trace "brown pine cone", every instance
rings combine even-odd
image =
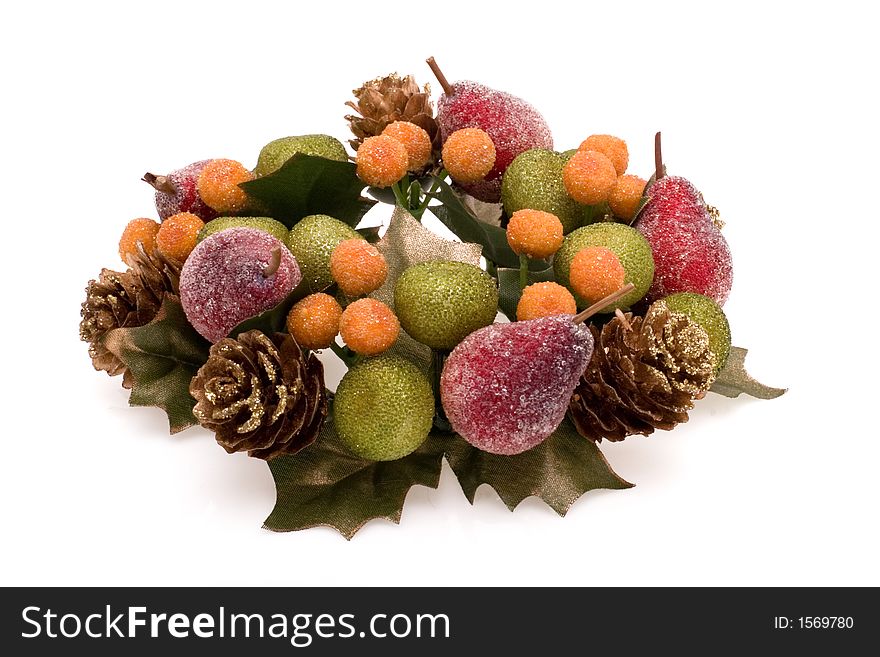
[[[86,289],[86,298],[81,307],[80,339],[89,343],[89,353],[96,370],[105,371],[111,376],[123,374],[123,387],[131,388],[131,380],[125,364],[103,346],[102,339],[108,331],[118,328],[131,328],[145,325],[154,319],[166,294],[178,294],[180,264],[169,261],[157,252],[149,256],[139,241],[137,245],[138,253],[129,257],[129,270],[123,273],[103,268],[98,279],[90,281]]]
[[[214,432],[218,442],[228,453],[247,451],[250,456],[267,460],[283,454],[292,454],[315,442],[327,413],[327,395],[324,385],[322,364],[313,354],[305,356],[295,340],[288,334],[277,333],[271,338],[258,330],[252,330],[233,338],[224,338],[211,347],[208,361],[200,368],[190,385],[190,393],[197,402],[193,412],[201,425]]]
[[[651,305],[643,318],[626,314],[626,323],[618,317],[611,320],[600,331],[591,325],[595,343],[593,356],[574,393],[568,410],[580,434],[594,441],[619,441],[632,434],[650,435],[655,429],[670,430],[677,424],[688,420],[687,411],[693,407],[694,399],[701,397],[714,381],[714,355],[709,348],[708,337],[704,329],[683,314],[671,312],[662,300]]]
[[[350,124],[350,128],[356,138],[348,142],[356,151],[365,138],[381,134],[387,125],[396,121],[407,121],[422,127],[431,138],[435,153],[439,152],[441,147],[439,128],[433,116],[433,110],[430,100],[430,89],[427,85],[421,90],[411,75],[403,79],[396,73],[363,84],[360,88],[353,91],[356,100],[345,104],[359,114],[344,117]]]

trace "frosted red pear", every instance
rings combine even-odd
[[[558,427],[565,415],[574,389],[592,356],[593,338],[587,326],[573,323],[571,314],[526,321],[490,325],[471,333],[452,351],[445,364],[441,378],[441,398],[443,407],[454,430],[475,447],[491,453],[509,455],[521,453],[541,443]]]

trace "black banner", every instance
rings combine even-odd
[[[713,654],[741,650],[797,650],[806,655],[834,650],[836,654],[850,654],[876,644],[880,634],[880,606],[876,601],[876,589],[587,589],[335,588],[109,589],[105,588],[33,589],[3,589],[0,644],[6,654],[64,654],[73,650],[91,655],[116,655],[161,650],[162,655],[191,654],[193,650],[209,650],[211,655],[242,654],[278,655],[287,654],[334,655],[349,651],[359,654],[406,655],[442,655],[461,650],[463,655],[588,654],[600,649],[623,654],[644,650],[691,654]]]

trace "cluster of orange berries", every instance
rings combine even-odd
[[[419,172],[431,160],[432,146],[428,132],[411,122],[398,121],[388,125],[380,135],[365,139],[358,149],[356,160],[358,176],[369,185],[382,188],[391,186],[399,181],[409,172]],[[443,164],[450,176],[457,182],[465,184],[482,180],[492,169],[495,163],[496,153],[495,147],[487,132],[477,128],[465,128],[452,133],[445,141],[442,151]]]
[[[609,135],[592,135],[581,143],[578,149],[567,162],[563,170],[563,181],[568,195],[579,203],[592,206],[607,203],[615,216],[628,221],[633,219],[637,210],[646,184],[645,180],[637,176],[624,174],[628,165],[629,157],[627,145],[622,139]]]
[[[124,230],[119,243],[119,255],[125,263],[137,252],[137,243],[141,242],[145,251],[150,253],[156,250],[169,260],[183,263],[197,244],[198,233],[206,225],[201,218],[189,212],[181,212],[168,217],[160,223],[148,218],[137,218],[130,221]],[[199,175],[196,187],[199,196],[205,204],[220,214],[237,214],[252,206],[251,200],[238,184],[254,179],[255,175],[239,162],[227,159],[215,159],[206,164]]]
[[[290,309],[286,322],[288,331],[301,346],[310,349],[324,349],[332,346],[338,334],[349,349],[359,355],[372,356],[384,352],[394,344],[400,332],[399,320],[391,308],[379,300],[362,296],[375,291],[384,284],[388,269],[386,260],[376,247],[361,239],[349,239],[339,243],[332,252],[330,261],[331,275],[346,298],[360,297],[344,307],[331,295],[322,292],[311,294],[298,302]]]

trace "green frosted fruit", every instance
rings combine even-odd
[[[197,236],[197,242],[200,242],[210,235],[229,228],[238,227],[246,227],[255,228],[264,231],[285,243],[289,231],[285,225],[274,219],[267,217],[219,217],[208,222],[199,232]]]
[[[333,251],[340,242],[349,239],[364,239],[357,231],[342,222],[327,215],[310,215],[302,219],[288,232],[286,244],[296,258],[303,276],[299,289],[306,294],[320,291],[331,285],[333,281],[330,270],[330,258]]]
[[[301,153],[341,161],[348,161],[348,156],[342,143],[337,139],[331,136],[319,134],[284,137],[270,142],[262,148],[254,172],[258,178],[272,173],[278,169],[291,157],[297,153]]]
[[[509,217],[517,210],[526,209],[542,210],[556,215],[562,224],[564,233],[569,233],[581,225],[584,215],[584,207],[569,197],[564,186],[562,172],[568,158],[556,152],[543,149],[530,149],[518,155],[504,173],[502,183],[502,199],[505,211]]]
[[[685,314],[707,332],[709,339],[709,347],[716,357],[716,374],[722,369],[728,357],[731,346],[731,335],[729,323],[721,307],[712,299],[701,294],[689,292],[671,294],[663,299],[671,311]]]
[[[403,328],[411,337],[435,349],[451,350],[465,337],[475,330],[493,322],[497,312],[498,292],[493,278],[477,266],[454,261],[431,261],[411,266],[406,269],[397,281],[394,291],[395,310]]]
[[[654,261],[649,243],[638,231],[624,224],[609,222],[599,222],[576,230],[565,237],[563,244],[554,258],[554,271],[557,282],[571,289],[569,279],[569,272],[572,261],[577,252],[587,247],[596,246],[608,248],[618,257],[626,273],[625,283],[634,283],[635,289],[615,303],[608,306],[603,312],[612,312],[617,308],[627,308],[644,297],[651,285],[654,273]],[[581,309],[587,305],[585,300],[575,294],[578,305]]]
[[[398,356],[380,356],[365,360],[351,368],[340,381],[334,399],[334,420],[336,429],[341,439],[350,450],[362,458],[379,461],[388,461],[398,459],[416,450],[426,439],[432,427],[435,404],[430,381],[413,363]]]

